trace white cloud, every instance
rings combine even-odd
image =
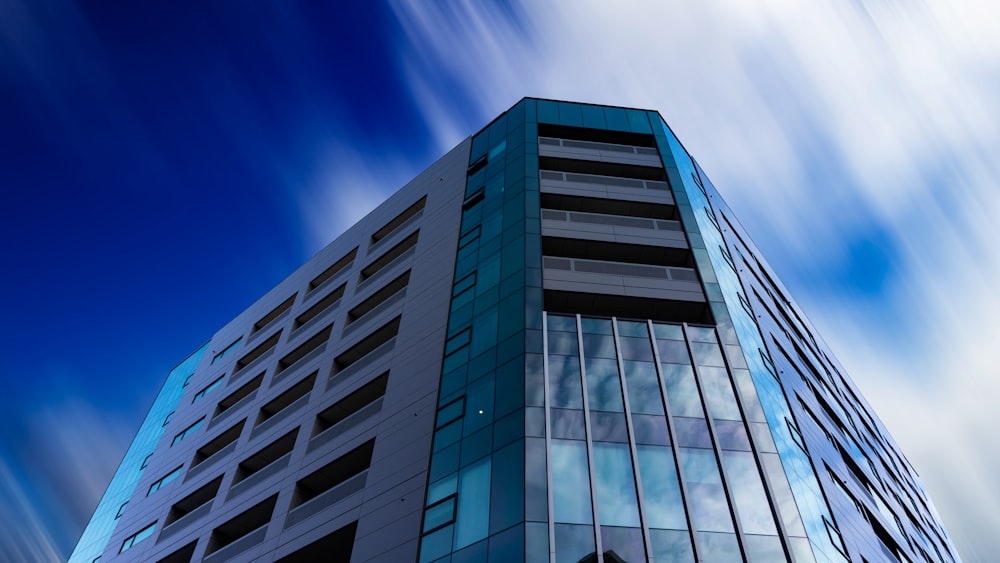
[[[503,10],[467,3],[435,8],[401,2],[393,5],[410,42],[403,58],[413,74],[446,73],[477,106],[483,123],[524,95],[658,108],[708,172],[779,271],[837,272],[849,266],[850,245],[863,231],[887,234],[892,271],[876,301],[851,284],[841,277],[793,290],[920,472],[966,559],[972,562],[1000,552],[1000,511],[982,501],[1000,493],[1000,478],[993,469],[1000,458],[1000,444],[988,432],[997,426],[1000,385],[992,359],[996,319],[1000,317],[998,226],[1000,169],[995,155],[1000,154],[1000,84],[995,80],[1000,50],[1000,19],[990,2],[930,0],[924,3],[773,0],[751,4],[743,2],[672,3],[526,2],[508,8],[523,25],[516,28]],[[432,129],[441,112],[426,102],[434,96],[421,89],[416,96]]]

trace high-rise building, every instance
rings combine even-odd
[[[915,471],[776,277],[704,173],[656,112],[525,98],[435,163],[228,324],[171,372],[70,559],[74,562],[109,561],[557,561],[947,562],[960,560]]]

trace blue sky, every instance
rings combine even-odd
[[[525,95],[659,109],[706,170],[919,470],[966,561],[987,561],[1000,550],[1000,506],[980,500],[1000,497],[1000,440],[996,439],[1000,385],[992,352],[1000,313],[998,227],[1000,165],[1000,19],[985,2],[929,0],[921,3],[765,0],[761,2],[641,3],[357,3],[355,12],[323,2],[74,4],[45,1],[9,0],[0,5],[0,184],[5,202],[0,208],[0,347],[3,393],[0,397],[0,520],[0,551],[47,561],[65,560],[168,370],[293,269],[441,154]]]

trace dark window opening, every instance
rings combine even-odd
[[[410,276],[410,270],[408,270],[387,284],[349,311],[347,319],[347,325],[358,319],[407,287]]]
[[[348,479],[368,469],[370,463],[375,440],[373,439],[358,447],[296,482],[295,491],[290,509],[294,509],[342,483]]]
[[[292,451],[293,450],[298,431],[298,427],[263,448],[241,462],[238,466],[233,483],[235,484],[246,479]]]
[[[550,313],[607,317],[615,316],[620,317],[646,318],[659,321],[707,324],[714,324],[709,307],[706,303],[657,299],[555,290],[543,290],[544,309]]]
[[[623,200],[570,196],[547,193],[541,193],[540,198],[541,208],[565,211],[637,217],[660,220],[678,220],[678,215],[675,207],[670,205]]]
[[[298,294],[294,294],[280,304],[255,323],[250,334],[253,334],[265,327],[282,314],[291,308]]]
[[[346,284],[342,284],[337,288],[333,290],[296,318],[293,326],[293,330],[298,328],[319,315],[340,301],[345,291]]]
[[[390,221],[371,236],[371,245],[373,245],[391,234],[402,225],[421,212],[424,208],[426,201],[426,196],[424,196]]]
[[[330,559],[331,554],[336,554],[337,559],[348,562],[351,558],[357,526],[357,520],[277,560],[276,563],[311,563]]]
[[[314,436],[332,427],[378,399],[384,396],[386,389],[389,372],[385,372],[371,381],[324,410],[317,415],[313,435]]]
[[[539,157],[539,170],[544,171],[552,171],[633,179],[666,182],[666,177],[662,168],[606,162],[549,157]]]
[[[313,372],[279,395],[261,408],[256,425],[260,424],[286,408],[296,401],[310,393],[313,389],[318,372]]]
[[[334,364],[334,373],[344,370],[357,361],[380,346],[384,344],[396,336],[399,329],[400,317],[396,317],[376,330],[353,346],[336,357]]]
[[[578,239],[551,237],[542,237],[542,252],[544,256],[653,265],[689,268],[694,268],[692,255],[689,249],[666,247],[615,243]]]
[[[279,361],[276,370],[276,374],[280,373],[291,366],[304,357],[326,343],[329,339],[332,329],[332,323],[318,332],[285,356]]]
[[[309,291],[314,290],[326,281],[332,278],[348,267],[352,264],[357,254],[358,248],[356,247],[345,255],[319,275],[312,280],[309,285]]]
[[[575,140],[647,147],[656,148],[655,138],[651,135],[646,134],[598,129],[592,129],[552,124],[538,123],[538,136],[543,137],[550,137]]]
[[[278,495],[274,495],[214,529],[209,540],[205,555],[213,553],[219,550],[267,524],[270,521]]]
[[[164,523],[167,526],[213,500],[217,494],[223,480],[223,476],[221,475],[203,486],[197,489],[173,505],[170,510]]]
[[[157,563],[190,563],[193,557],[197,544],[197,540],[195,540],[176,551],[157,561]]]
[[[234,373],[238,372],[254,361],[273,349],[279,341],[282,331],[278,331],[242,357],[237,363]]]
[[[262,372],[242,386],[218,403],[215,417],[232,407],[241,400],[255,391],[260,387],[264,376],[264,372]]]
[[[363,281],[371,277],[388,265],[404,253],[412,248],[416,245],[420,231],[416,231],[410,235],[367,265],[361,272],[360,281]]]
[[[247,420],[243,420],[224,431],[197,450],[191,464],[191,468],[195,467],[216,453],[217,453],[238,439]]]

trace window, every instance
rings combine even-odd
[[[196,466],[236,441],[239,437],[247,419],[244,419],[223,432],[208,442],[203,446],[197,450],[191,465],[192,469]]]
[[[346,369],[356,362],[382,345],[387,343],[397,335],[401,317],[397,317],[374,331],[349,349],[337,356],[334,362],[334,373],[340,372]]]
[[[140,469],[145,469],[148,465],[152,455],[152,453],[146,456],[143,461],[140,467]]]
[[[278,495],[274,495],[228,521],[214,529],[211,535],[205,552],[206,556],[216,552],[266,525],[270,521]],[[265,539],[261,533],[260,540]]]
[[[308,396],[313,389],[318,372],[313,372],[292,386],[262,407],[255,425],[259,425],[264,422],[302,398]]]
[[[291,308],[298,294],[293,294],[293,295],[280,304],[259,320],[254,325],[251,332],[251,335],[256,333],[267,326],[273,321]]]
[[[242,336],[227,346],[221,351],[216,354],[213,358],[212,363],[213,365],[218,361],[225,357],[229,353],[238,346],[242,339]]]
[[[218,403],[215,417],[228,410],[253,393],[260,387],[262,382],[264,373],[262,372]]]
[[[208,393],[214,389],[222,384],[224,376],[220,376],[215,380],[213,381],[204,388],[196,393],[192,400],[192,404],[193,403],[204,397]]]
[[[204,424],[205,417],[202,417],[179,433],[174,437],[171,443],[171,447],[181,441],[186,437],[194,432],[200,428]]]
[[[166,527],[214,499],[219,489],[223,479],[222,474],[210,482],[194,491],[173,505],[170,510],[164,524]]]
[[[234,373],[238,372],[256,360],[271,352],[278,342],[282,331],[278,331],[242,357],[237,363]]]
[[[116,520],[120,518],[123,514],[127,504],[128,504],[128,501],[125,501],[119,508],[114,518]]]
[[[327,491],[368,469],[370,465],[374,444],[374,438],[322,467],[298,481],[296,485],[291,507],[293,509],[317,497]]]
[[[125,539],[118,553],[122,553],[134,546],[136,544],[148,538],[154,533],[156,526],[156,522],[151,524]]]
[[[286,355],[278,362],[278,366],[275,373],[279,374],[307,356],[307,355],[325,345],[329,339],[332,331],[332,323],[325,328],[321,330],[307,340],[291,352]]]
[[[256,473],[287,454],[293,450],[298,432],[298,427],[263,448],[242,461],[238,466],[233,483],[234,485]]]
[[[341,284],[339,287],[329,293],[296,318],[293,326],[293,330],[302,326],[328,309],[338,304],[344,293],[347,284]]]
[[[413,233],[367,265],[361,272],[359,282],[362,282],[372,277],[405,253],[415,247],[419,236],[419,230]]]
[[[316,289],[325,282],[348,268],[353,262],[357,254],[358,247],[356,247],[345,255],[310,282],[309,287],[309,291]]]
[[[375,244],[387,237],[406,223],[411,219],[419,215],[422,211],[426,202],[426,197],[425,195],[373,234],[371,238],[371,245]]]
[[[163,427],[167,426],[171,420],[174,413],[172,410],[171,412],[166,415],[162,424]]]
[[[317,416],[313,434],[314,436],[336,425],[382,397],[385,392],[389,373],[386,372],[322,411]]]
[[[178,467],[163,477],[151,484],[147,493],[147,497],[180,476],[183,466],[178,466]]]
[[[408,270],[387,284],[348,312],[347,324],[352,323],[402,291],[407,287],[410,275],[410,270]]]

